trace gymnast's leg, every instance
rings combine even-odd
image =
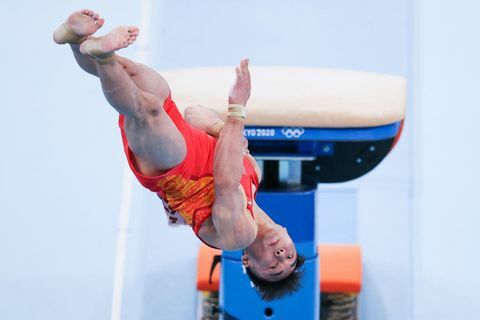
[[[125,115],[124,129],[128,139],[130,147],[135,155],[138,168],[144,175],[155,175],[180,163],[186,155],[186,145],[182,136],[163,108],[164,101],[170,93],[167,84],[163,85],[161,90],[157,90],[154,94],[144,90],[134,81],[147,83],[144,74],[146,70],[151,73],[154,71],[143,66],[133,65],[115,55],[116,51],[129,45],[135,41],[138,34],[138,29],[134,27],[118,27],[105,36],[98,38],[91,37],[87,32],[94,32],[104,23],[99,21],[99,17],[93,12],[83,11],[72,16],[54,33],[54,40],[58,43],[81,43],[78,49],[72,45],[77,61],[84,70],[99,77],[107,101],[120,113]],[[81,25],[80,18],[84,21],[90,18],[90,26],[81,32],[73,28],[73,24]],[[124,66],[118,61],[125,61]],[[126,70],[130,70],[130,75]]]
[[[80,43],[93,35],[97,30],[103,26],[104,20],[99,14],[91,10],[81,10],[70,15],[66,21],[54,32],[54,41],[59,44],[63,44],[68,43],[79,66],[88,73],[98,77],[98,73],[94,59],[88,55],[85,55],[80,52]],[[138,87],[142,90],[157,95],[161,100],[162,96],[162,92],[169,91],[168,85],[164,78],[157,72],[144,64],[134,62],[126,58],[117,55],[117,60],[123,67]]]
[[[138,34],[138,28],[122,26],[115,29],[105,36],[98,38],[90,38],[80,44],[80,52],[94,58],[104,94],[107,100],[117,111],[125,116],[125,130],[130,146],[136,157],[137,163],[142,173],[149,175],[155,175],[180,163],[186,155],[186,146],[183,137],[163,108],[164,101],[170,93],[168,89],[154,94],[141,90],[119,62],[115,54],[116,51],[129,45],[135,41]]]
[[[92,10],[87,9],[75,12],[68,17],[67,20],[56,29],[53,35],[54,41],[58,44],[64,44],[68,43],[71,47],[75,58],[82,69],[91,74],[97,75],[95,63],[92,58],[81,54],[79,50],[80,43],[85,40],[103,26],[105,20]]]

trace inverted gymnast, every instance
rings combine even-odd
[[[168,84],[156,71],[144,65],[119,56],[115,52],[132,44],[139,34],[139,29],[132,26],[122,26],[101,37],[93,37],[94,33],[104,25],[104,19],[90,9],[71,14],[66,21],[55,30],[53,37],[57,44],[69,44],[77,62],[83,70],[99,78],[106,99],[119,113],[119,124],[125,151],[130,167],[142,185],[157,194],[163,202],[170,223],[185,223],[191,226],[197,237],[209,246],[225,250],[243,250],[242,261],[253,284],[263,299],[272,300],[294,292],[300,287],[301,272],[297,272],[305,259],[297,254],[295,246],[286,229],[274,222],[254,201],[261,174],[258,165],[248,151],[246,141],[243,136],[246,103],[250,96],[250,77],[247,60],[242,60],[236,70],[236,79],[228,97],[228,115],[225,121],[212,110],[198,105],[186,108],[184,121],[172,99]]]

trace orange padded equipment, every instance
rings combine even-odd
[[[358,245],[319,245],[318,250],[320,261],[319,265],[320,271],[320,288],[321,292],[326,293],[342,292],[347,293],[360,293],[362,282],[362,272],[361,249]],[[220,264],[215,268],[212,277],[212,282],[209,283],[210,272],[213,260],[215,255],[221,255],[221,250],[214,249],[202,244],[200,246],[197,267],[197,291],[218,291],[220,278]]]
[[[222,250],[214,249],[202,243],[200,246],[199,251],[197,266],[197,291],[218,291],[219,289],[220,269],[220,265],[217,265],[212,275],[212,281],[213,282],[209,283],[210,273],[211,267],[214,260],[215,255],[222,255]]]
[[[319,245],[318,250],[320,258],[320,266],[321,292],[330,293],[336,292],[357,293],[361,292],[362,274],[361,247],[355,245]]]

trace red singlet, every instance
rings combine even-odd
[[[141,184],[146,188],[156,193],[163,201],[170,224],[177,224],[184,223],[191,225],[197,237],[201,226],[211,215],[214,198],[213,168],[214,152],[217,139],[196,128],[189,125],[183,118],[170,96],[165,100],[164,108],[167,113],[183,136],[186,143],[187,151],[186,157],[181,163],[158,176],[146,176],[140,173],[136,167],[134,154],[129,147],[126,135],[124,131],[124,116],[120,114],[119,123],[125,152],[131,169]],[[258,178],[252,164],[245,156],[243,160],[244,168],[241,183],[247,198],[247,208],[253,217],[253,204],[254,197],[252,183],[258,188]]]

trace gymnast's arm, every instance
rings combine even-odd
[[[215,148],[214,171],[215,201],[213,205],[212,220],[215,227],[219,247],[225,250],[235,250],[247,247],[255,240],[257,227],[251,215],[246,212],[246,198],[240,183],[243,170],[243,137],[244,125],[243,120],[235,117],[227,117],[225,125],[221,131]],[[248,60],[242,60],[240,66],[236,70],[237,77],[229,96],[229,104],[237,104],[246,105],[250,95],[250,76],[248,70]]]
[[[220,133],[225,125],[225,123],[220,116],[212,109],[199,105],[194,105],[186,108],[184,118],[190,125],[199,129],[214,137],[219,138]],[[253,157],[249,154],[248,147],[248,143],[247,139],[243,138],[242,140],[243,152],[247,158],[253,166],[257,175],[259,182],[262,178],[261,170],[258,164]]]
[[[212,218],[216,233],[216,242],[221,249],[228,250],[236,250],[244,248],[251,244],[254,240],[256,236],[256,225],[251,215],[246,212],[246,202],[244,192],[240,184],[243,168],[243,154],[242,149],[243,127],[243,122],[239,119],[228,118],[217,142],[215,151],[214,168],[215,201],[213,205]]]

